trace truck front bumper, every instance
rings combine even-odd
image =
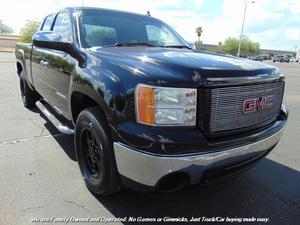
[[[217,151],[191,154],[169,155],[159,155],[146,152],[130,147],[118,142],[114,142],[114,151],[118,170],[121,176],[127,178],[127,180],[140,184],[146,187],[153,188],[157,187],[161,179],[169,175],[178,173],[182,173],[189,176],[189,183],[194,184],[201,183],[205,175],[210,171],[214,171],[219,168],[230,171],[231,168],[239,167],[236,165],[251,165],[259,159],[266,155],[278,142],[284,130],[284,124],[277,132],[265,138],[253,143],[249,143],[238,147],[227,149],[222,149]]]

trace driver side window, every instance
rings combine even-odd
[[[64,41],[67,42],[73,42],[72,29],[72,27],[69,13],[67,12],[62,12],[58,14],[55,20],[55,22],[53,30],[56,33],[62,36]]]

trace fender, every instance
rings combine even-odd
[[[119,79],[118,79],[109,72],[109,64],[104,63],[100,66],[95,64],[90,64],[90,66],[85,68],[77,67],[72,75],[70,83],[69,96],[69,108],[71,113],[71,97],[74,92],[78,92],[84,94],[94,100],[101,107],[104,112],[109,123],[114,124],[121,120],[122,115],[124,115],[124,104],[127,94],[123,85],[123,82]]]
[[[108,119],[109,119],[110,111],[108,106],[99,92],[96,91],[93,87],[94,86],[86,85],[85,85],[77,81],[73,75],[73,79],[71,80],[69,92],[68,106],[70,114],[70,118],[74,123],[74,119],[72,113],[72,104],[71,102],[72,94],[76,93],[80,93],[85,95],[91,98],[92,99],[101,107],[105,114],[107,118]]]
[[[29,68],[27,68],[26,63],[26,52],[21,48],[18,49],[18,45],[17,43],[17,47],[15,51],[16,57],[16,61],[18,65],[18,62],[21,66],[25,76],[24,77],[29,87],[33,90],[35,90],[33,83],[32,75],[31,70],[31,59],[32,45],[28,45],[30,46],[30,53],[28,53],[29,58],[30,60],[30,64]],[[18,76],[20,75],[18,69],[17,72]],[[28,46],[24,47],[25,48]]]

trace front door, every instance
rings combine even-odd
[[[58,112],[68,119],[71,119],[69,115],[70,115],[68,108],[68,101],[69,97],[68,94],[71,76],[72,73],[76,64],[76,60],[71,56],[65,52],[56,50],[48,49],[43,49],[41,56],[41,76],[46,83],[46,85],[43,96],[48,103]],[[70,16],[69,12],[63,11],[56,16],[52,30],[55,33],[62,36],[64,42],[72,42],[72,28],[71,23]]]
[[[34,86],[37,92],[44,98],[47,98],[44,96],[48,96],[50,92],[48,85],[47,77],[45,77],[45,73],[46,63],[44,57],[45,48],[38,47],[33,45],[32,52],[31,60],[32,76]],[[55,14],[53,14],[46,17],[41,28],[41,31],[50,31],[53,23],[54,22]]]

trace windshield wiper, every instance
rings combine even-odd
[[[189,50],[193,49],[185,45],[165,45],[167,46],[163,46],[161,47],[170,48],[182,48],[191,49]]]
[[[143,46],[154,47],[158,47],[154,45],[146,42],[145,43],[141,42],[137,43],[127,42],[129,43],[124,42],[126,43],[116,43],[112,46],[118,47],[122,47],[135,46]]]
[[[185,45],[165,45],[161,46],[150,44],[152,43],[142,42],[136,42],[138,43],[130,42],[119,42],[121,43],[116,43],[112,45],[105,45],[101,47],[122,47],[139,46],[155,47],[172,48],[184,48],[188,49],[192,50],[190,49],[193,49]]]

